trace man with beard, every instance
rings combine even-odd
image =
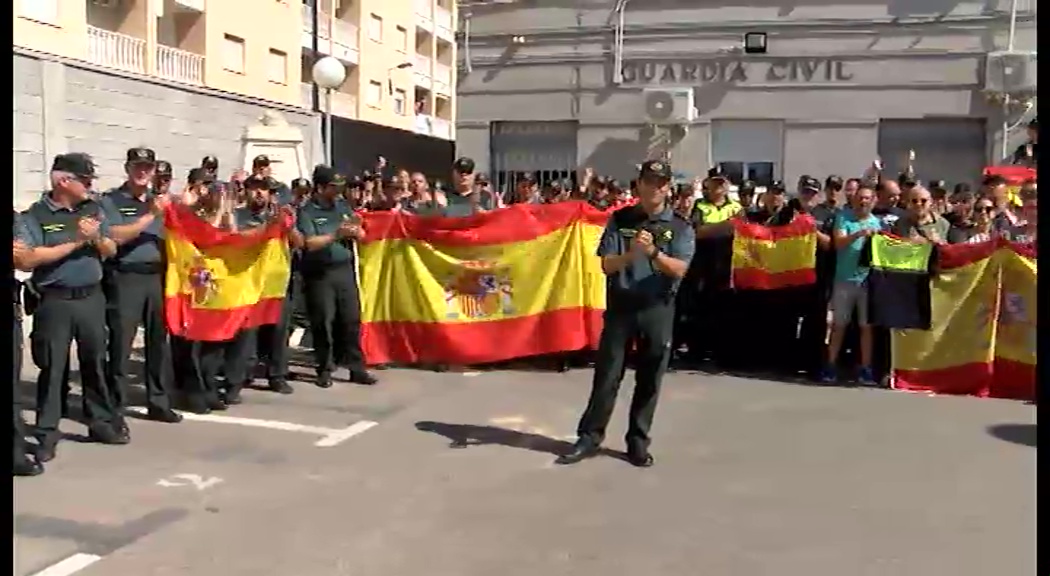
[[[901,190],[899,184],[891,180],[882,180],[877,184],[876,191],[877,197],[875,205],[870,213],[880,220],[884,230],[888,230],[892,228],[900,218],[906,215],[906,211],[899,207],[901,195]]]
[[[129,439],[113,406],[105,375],[106,345],[106,302],[100,285],[103,277],[102,259],[114,256],[117,250],[100,206],[92,197],[91,188],[96,177],[95,165],[90,156],[79,152],[55,156],[50,173],[51,188],[23,214],[20,241],[26,248],[13,263],[17,269],[33,272],[29,283],[34,302],[26,306],[35,309],[33,328],[30,338],[34,359],[38,365],[36,430],[38,437],[37,461],[44,463],[53,459],[61,436],[58,427],[61,417],[61,391],[68,378],[68,361],[73,341],[77,346],[83,405],[90,440],[107,444],[127,444]]]
[[[117,410],[122,412],[127,405],[129,384],[128,366],[138,326],[143,325],[145,340],[145,375],[147,414],[149,418],[160,422],[177,423],[183,419],[173,410],[167,364],[171,359],[164,312],[165,255],[163,221],[163,213],[170,199],[149,189],[156,166],[154,151],[146,148],[128,149],[125,170],[128,178],[121,186],[106,193],[101,197],[100,203],[110,227],[111,236],[118,247],[117,254],[105,263],[107,307],[106,320],[109,333],[107,382]],[[126,422],[120,417],[119,424],[126,433]]]
[[[247,354],[262,362],[263,374],[271,390],[281,394],[292,394],[293,390],[287,381],[289,357],[288,340],[290,336],[292,312],[296,300],[293,289],[294,276],[297,272],[296,251],[302,247],[302,238],[297,229],[292,228],[287,235],[289,247],[293,252],[292,268],[287,295],[282,305],[281,314],[276,324],[263,325],[258,328],[245,331],[245,350],[237,350],[243,354]],[[248,205],[235,211],[234,216],[238,231],[243,232],[259,229],[269,225],[281,210],[288,211],[293,210],[292,206],[278,207],[271,179],[253,175],[246,180],[245,185],[249,195]],[[249,368],[257,363],[249,360],[244,371],[247,380],[250,372]],[[239,366],[234,366],[233,373],[241,373]],[[229,393],[226,401],[231,404]],[[233,398],[235,404],[239,398]]]
[[[521,174],[517,180],[514,188],[508,196],[506,203],[507,205],[520,204],[542,204],[543,200],[534,174],[530,172],[526,172]]]
[[[617,210],[610,218],[600,241],[598,251],[607,280],[607,309],[595,365],[595,371],[590,399],[577,428],[578,439],[571,453],[558,457],[558,464],[574,464],[598,454],[612,415],[618,391],[625,372],[627,350],[633,342],[637,351],[636,382],[635,394],[631,404],[628,431],[626,436],[627,460],[636,467],[650,467],[655,462],[649,451],[650,431],[662,380],[669,359],[674,318],[675,292],[686,272],[694,252],[695,234],[687,220],[677,217],[668,203],[669,186],[672,175],[670,165],[657,160],[644,163],[639,171],[639,204]]]
[[[280,206],[283,206],[291,203],[293,196],[289,187],[285,184],[273,178],[272,173],[271,161],[267,155],[259,155],[253,158],[251,176],[261,177],[265,179],[273,179],[271,185],[273,189],[275,199]]]
[[[340,190],[346,180],[330,166],[320,165],[315,168],[313,176],[315,190],[310,201],[299,210],[296,221],[299,232],[303,237],[303,253],[301,267],[313,342],[317,374],[316,385],[322,388],[330,388],[337,359],[345,362],[349,371],[349,381],[370,386],[379,381],[366,370],[360,343],[360,300],[356,278],[354,241],[364,238],[360,220],[340,197]]]

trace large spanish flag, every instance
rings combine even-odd
[[[782,226],[767,226],[746,222],[740,219],[733,219],[734,234],[732,252],[732,286],[737,289],[776,289],[814,284],[816,280],[816,250],[817,246],[816,227],[814,220],[809,215],[799,214],[789,223]]]
[[[892,333],[892,354],[896,388],[914,391],[1023,399],[1033,399],[1035,392],[1036,339],[1036,262],[1032,248],[999,241],[943,246],[939,248],[939,273],[931,284],[932,324],[930,330],[899,330]]]
[[[290,253],[284,234],[291,225],[291,218],[278,218],[266,228],[247,234],[241,234],[220,230],[203,221],[184,206],[172,206],[165,213],[167,266],[165,288],[165,314],[170,333],[194,341],[227,341],[241,330],[276,323],[279,319],[290,276]]]
[[[518,205],[465,218],[422,217],[401,213],[368,213],[363,215],[366,238],[359,246],[362,305],[362,348],[369,364],[393,362],[428,362],[466,365],[596,347],[601,328],[601,317],[605,304],[605,279],[595,252],[608,214],[580,202],[545,205]]]

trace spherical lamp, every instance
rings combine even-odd
[[[317,61],[313,66],[311,72],[313,81],[322,89],[332,90],[339,88],[344,82],[346,78],[346,68],[337,58],[330,56],[325,56]]]

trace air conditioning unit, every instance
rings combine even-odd
[[[1035,93],[1037,85],[1037,52],[1009,51],[988,53],[985,65],[985,91],[1003,94],[1028,93]]]
[[[644,113],[645,118],[648,123],[662,125],[687,124],[695,120],[698,115],[694,105],[694,93],[692,88],[664,88],[662,89],[647,89],[643,91]]]
[[[119,6],[121,0],[91,0],[91,4],[104,8],[115,8]]]

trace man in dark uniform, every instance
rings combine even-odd
[[[356,279],[354,241],[365,237],[359,219],[340,197],[346,179],[329,166],[321,165],[315,168],[313,176],[315,190],[310,201],[299,210],[296,220],[297,229],[303,236],[304,247],[301,264],[305,295],[310,321],[317,373],[317,386],[324,388],[332,386],[332,376],[337,360],[345,360],[351,382],[367,385],[377,384],[377,379],[366,370],[360,344],[360,301]]]
[[[12,268],[13,312],[14,321],[13,332],[13,380],[11,385],[13,392],[13,476],[35,476],[44,472],[42,464],[29,456],[29,449],[27,441],[27,427],[21,412],[21,375],[23,355],[23,312],[21,301],[22,283],[18,281]],[[28,249],[24,243],[17,239],[25,235],[21,228],[20,214],[13,212],[13,262],[23,261],[26,256]]]
[[[157,161],[155,167],[153,182],[153,188],[152,192],[156,195],[165,195],[169,194],[173,176],[173,170],[170,162],[164,161]]]
[[[607,279],[607,307],[595,365],[595,371],[590,399],[578,426],[578,439],[572,452],[559,458],[558,463],[573,464],[597,454],[613,411],[619,387],[625,372],[626,353],[632,342],[636,344],[637,357],[635,394],[631,405],[626,443],[628,460],[635,466],[648,467],[654,463],[649,451],[649,433],[656,407],[661,381],[666,370],[671,351],[676,289],[687,270],[695,248],[695,234],[689,221],[675,215],[668,201],[672,171],[664,161],[652,160],[641,165],[638,188],[639,203],[613,212],[605,228],[597,252]]]
[[[476,185],[475,163],[471,158],[461,157],[454,162],[453,169],[453,175],[454,185],[453,189],[446,193],[446,204],[442,214],[447,217],[463,217],[496,208],[493,195],[481,192]]]
[[[253,352],[256,360],[262,360],[265,368],[265,374],[271,390],[283,394],[290,394],[294,391],[287,382],[289,355],[288,340],[290,333],[290,326],[292,306],[291,277],[289,291],[282,307],[282,313],[277,324],[265,325],[258,328],[245,331],[244,337],[249,339],[249,355]],[[245,188],[249,196],[248,205],[238,209],[233,213],[238,232],[244,232],[267,226],[278,213],[278,199],[273,195],[277,192],[272,185],[273,179],[255,175],[245,180]],[[289,242],[293,250],[299,246],[301,237],[294,229],[289,235]],[[249,370],[242,371],[237,369],[233,372],[249,374]]]
[[[121,415],[128,402],[128,366],[138,325],[143,325],[145,338],[145,379],[147,414],[152,420],[177,424],[183,418],[172,409],[167,363],[171,361],[164,312],[165,250],[163,243],[163,211],[168,203],[167,195],[159,195],[150,190],[156,166],[154,150],[139,147],[128,149],[125,167],[127,178],[122,185],[102,195],[100,201],[113,240],[118,246],[117,254],[106,262],[105,290],[107,298],[106,324],[109,331],[108,347],[107,384],[113,397],[114,407]],[[120,425],[126,428],[126,423],[121,416]]]
[[[251,176],[258,176],[269,180],[271,189],[279,205],[286,205],[291,203],[293,196],[289,186],[273,177],[272,174],[271,161],[267,155],[259,155],[253,159]]]
[[[201,162],[201,167],[204,171],[205,175],[210,177],[211,181],[216,181],[218,178],[218,174],[219,164],[218,159],[214,156],[210,155],[204,157]]]
[[[34,303],[34,324],[30,339],[33,358],[39,369],[36,429],[39,436],[38,462],[53,460],[60,436],[58,425],[61,418],[61,393],[72,342],[76,340],[81,380],[84,415],[88,419],[89,439],[106,444],[125,444],[130,440],[121,430],[105,380],[104,367],[106,354],[105,301],[100,285],[103,273],[102,259],[116,255],[117,245],[108,237],[109,231],[100,206],[91,197],[91,189],[96,175],[93,160],[87,154],[72,153],[56,156],[51,169],[51,190],[24,213],[21,240],[29,248],[15,266],[23,270],[32,270],[31,287],[39,301]]]

